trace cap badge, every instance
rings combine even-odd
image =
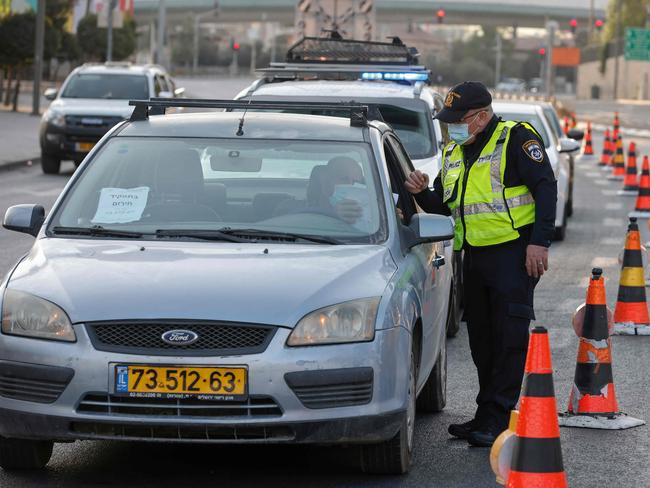
[[[444,102],[445,107],[450,108],[451,108],[454,101],[454,97],[460,99],[461,97],[462,96],[457,93],[452,91],[450,91],[447,95]]]

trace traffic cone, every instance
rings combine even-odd
[[[624,429],[645,424],[644,421],[630,417],[623,413],[619,412],[613,380],[611,360],[611,340],[609,334],[604,280],[601,268],[593,268],[586,299],[586,307],[578,351],[574,381],[569,400],[568,411],[560,416],[559,422],[561,426],[603,429]]]
[[[592,142],[591,123],[587,121],[587,128],[585,134],[585,142],[582,154],[582,158],[590,158],[594,156]]]
[[[560,436],[553,383],[550,347],[547,330],[543,327],[535,327],[531,332],[525,366],[525,372],[512,457],[511,469],[507,481],[507,488],[528,488],[532,487],[559,488],[568,487],[563,466]]]
[[[492,446],[490,452],[490,463],[493,471],[496,477],[496,482],[504,486],[509,475],[511,468],[513,447],[516,434],[519,412],[516,410],[511,410],[508,428],[499,435]]]
[[[567,136],[570,128],[569,125],[569,119],[566,115],[563,120],[563,133],[566,137]]]
[[[613,127],[616,135],[618,135],[620,128],[620,123],[619,116],[618,112],[615,112],[614,117],[614,122]]]
[[[650,332],[650,318],[646,298],[644,273],[641,250],[640,235],[636,217],[631,217],[626,239],[617,301],[614,314],[614,334],[631,335],[637,335],[636,328],[647,328]]]
[[[610,165],[611,161],[610,142],[610,133],[608,128],[605,131],[603,147],[600,160],[598,164],[600,166],[606,168]]]
[[[628,149],[628,153],[626,170],[624,178],[623,187],[618,193],[618,195],[631,196],[636,196],[639,187],[638,182],[638,178],[636,160],[636,147],[634,142],[630,142]]]
[[[634,217],[644,219],[650,219],[650,163],[647,156],[644,156],[641,174],[639,180],[639,189],[634,211],[629,213],[629,217]]]
[[[612,174],[607,178],[614,180],[622,180],[625,175],[625,160],[624,156],[622,140],[620,136],[616,139],[616,148],[613,159],[613,169]]]

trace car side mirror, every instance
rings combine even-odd
[[[158,98],[173,98],[174,96],[173,92],[169,91],[160,91],[158,94]]]
[[[581,141],[584,137],[584,131],[577,129],[570,129],[567,134],[567,138],[573,139],[577,141]]]
[[[36,237],[45,219],[45,211],[43,206],[30,204],[10,206],[6,212],[3,221],[3,227],[9,230],[26,233]]]
[[[413,241],[409,243],[408,247],[411,248],[420,244],[438,242],[452,239],[454,235],[454,227],[453,220],[447,216],[432,214],[414,214],[408,227],[414,232]]]
[[[44,98],[51,101],[55,99],[59,91],[55,88],[47,88],[44,92],[43,94]]]
[[[568,153],[576,151],[580,149],[581,143],[576,140],[568,138],[561,138],[559,141],[559,153]]]
[[[179,87],[174,90],[174,96],[179,97],[185,94],[185,88],[183,87]]]

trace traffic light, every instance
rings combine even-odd
[[[437,12],[436,14],[437,18],[437,22],[440,24],[442,24],[444,20],[444,18],[446,14],[444,9],[440,8]]]
[[[601,19],[596,19],[594,23],[594,25],[598,32],[600,32],[601,31],[604,24],[604,21]]]
[[[546,49],[544,47],[540,47],[538,50],[538,54],[540,58],[541,59],[543,60],[546,54]]]
[[[231,47],[233,51],[238,52],[240,49],[240,44],[238,42],[234,41],[232,41]]]
[[[571,19],[569,23],[571,31],[572,34],[575,35],[578,23],[577,19],[573,18],[575,19]]]

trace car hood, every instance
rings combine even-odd
[[[376,245],[348,245],[246,244],[211,242],[142,242],[111,240],[43,238],[38,241],[12,275],[7,287],[37,295],[59,305],[67,312],[73,323],[102,320],[157,319],[199,319],[272,324],[293,327],[303,315],[322,307],[362,297],[381,296],[396,267],[387,247]]]
[[[54,110],[65,115],[82,115],[109,116],[127,118],[132,114],[133,107],[129,105],[129,100],[86,99],[66,98],[58,98],[50,104],[49,109]]]

